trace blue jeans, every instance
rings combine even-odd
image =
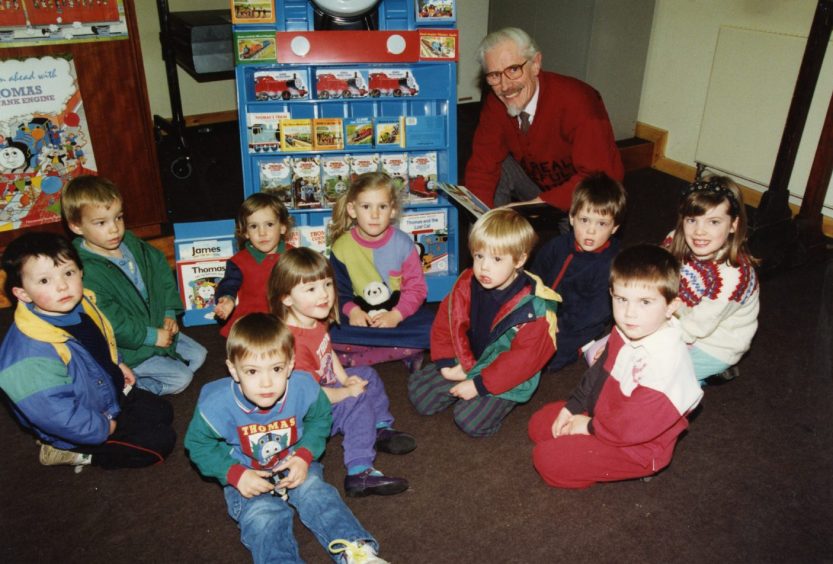
[[[292,529],[294,513],[293,507],[297,510],[300,520],[315,536],[321,545],[326,549],[331,541],[341,539],[353,542],[361,540],[370,543],[378,552],[378,543],[361,525],[343,501],[336,489],[323,480],[323,466],[317,462],[312,462],[306,480],[297,488],[287,490],[288,502],[277,496],[262,494],[248,499],[242,496],[234,486],[229,485],[223,488],[229,514],[238,524],[241,531],[241,541],[252,553],[255,564],[302,562]],[[341,561],[341,556],[331,556],[336,562]]]
[[[132,368],[137,380],[137,387],[158,395],[175,394],[181,392],[190,384],[194,374],[204,363],[207,353],[206,349],[193,339],[180,332],[177,337],[176,353],[180,355],[189,364],[186,364],[175,358],[157,355],[153,356]]]

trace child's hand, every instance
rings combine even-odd
[[[459,363],[452,367],[444,367],[440,369],[441,374],[446,380],[455,381],[460,381],[465,380],[467,375]]]
[[[267,493],[274,489],[274,485],[269,480],[272,474],[268,471],[258,471],[251,469],[246,469],[241,476],[237,484],[238,491],[246,498],[251,498],[261,494]]]
[[[360,326],[365,327],[370,326],[372,322],[370,318],[367,313],[358,307],[354,307],[349,314],[349,324],[352,326]]]
[[[218,300],[214,309],[214,313],[216,317],[222,320],[226,320],[233,310],[235,306],[235,302],[228,296],[223,296]]]
[[[468,380],[461,382],[450,389],[449,392],[451,395],[463,400],[471,400],[478,396],[477,388],[472,380]]]
[[[402,315],[397,309],[380,313],[371,318],[371,326],[378,328],[393,328],[399,325],[403,319]]]
[[[573,435],[589,435],[588,425],[591,417],[581,414],[577,414],[573,415],[569,423],[569,428],[566,434]]]
[[[554,438],[568,434],[569,426],[572,419],[573,415],[565,406],[559,413],[552,426],[552,434]]]
[[[344,387],[348,392],[351,397],[357,397],[363,393],[368,382],[364,380],[355,376],[350,376],[347,380],[344,385]]]
[[[171,345],[173,341],[173,336],[169,330],[164,328],[157,328],[157,338],[155,344],[155,346],[162,348],[165,348]]]
[[[125,387],[135,385],[136,380],[135,375],[132,371],[132,369],[123,362],[118,365],[122,372],[124,379]]]
[[[280,464],[276,469],[276,471],[287,469],[289,470],[289,474],[276,485],[279,487],[285,487],[291,489],[298,487],[304,482],[308,474],[308,464],[301,458],[297,456],[291,455]]]
[[[117,425],[117,424],[116,420],[110,418],[109,423],[109,429],[108,436],[110,436],[115,432]]]
[[[172,335],[176,335],[179,331],[179,327],[177,322],[175,319],[166,317],[163,322],[163,328],[171,332]]]

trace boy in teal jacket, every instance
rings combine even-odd
[[[174,278],[163,254],[125,229],[120,192],[113,183],[101,177],[88,175],[74,178],[65,189],[62,196],[62,210],[70,230],[80,236],[73,242],[82,260],[85,273],[85,286],[96,293],[99,305],[114,327],[119,351],[125,363],[133,369],[139,387],[160,395],[178,393],[186,388],[205,359],[206,351],[200,344],[180,332],[176,317],[183,309]]]

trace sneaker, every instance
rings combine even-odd
[[[90,465],[92,456],[59,449],[45,443],[40,443],[40,447],[39,460],[40,464],[47,466],[60,465],[70,465],[75,466]]]
[[[386,476],[373,468],[368,469],[356,475],[346,475],[344,484],[346,495],[350,497],[362,497],[370,495],[393,495],[398,494],[408,489],[409,484],[406,479]]]
[[[397,431],[391,428],[382,428],[377,430],[375,448],[378,452],[382,452],[392,454],[405,454],[413,451],[416,447],[416,442],[414,437],[408,433]]]
[[[704,381],[705,384],[711,386],[718,386],[724,384],[733,380],[739,376],[739,369],[736,364],[720,373],[707,377]]]
[[[328,548],[329,552],[334,555],[341,555],[341,561],[347,564],[390,564],[378,556],[377,555],[371,544],[360,541],[353,542],[342,539],[336,539],[329,543]]]

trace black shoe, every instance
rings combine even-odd
[[[414,437],[408,433],[397,431],[391,428],[383,428],[378,430],[375,445],[376,452],[382,452],[392,454],[406,454],[412,451],[416,448],[416,442]]]
[[[409,485],[408,481],[402,478],[385,476],[372,468],[370,468],[356,475],[349,475],[345,477],[345,491],[347,496],[352,497],[362,497],[370,495],[393,495],[398,494],[408,489]]]
[[[717,386],[725,384],[735,379],[740,374],[737,365],[730,367],[723,372],[707,377],[704,381],[705,385],[712,386]]]

